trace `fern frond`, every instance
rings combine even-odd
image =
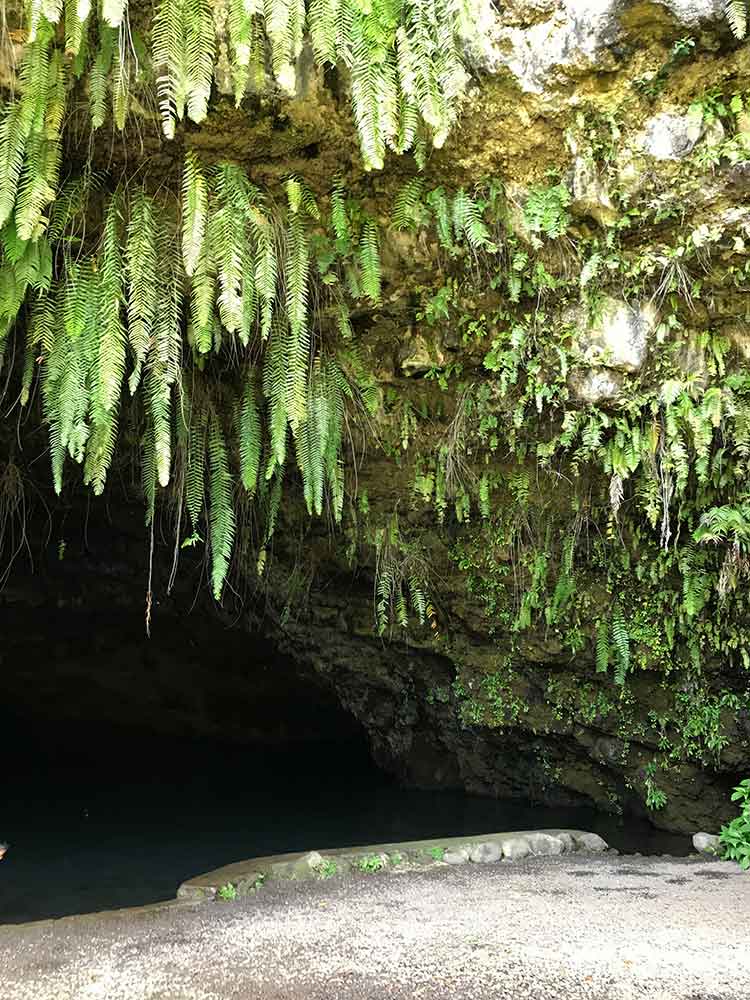
[[[420,219],[421,202],[424,189],[424,180],[420,177],[414,177],[405,184],[396,195],[392,216],[393,225],[398,230],[413,230],[419,225]]]
[[[597,672],[606,673],[608,669],[610,660],[610,630],[609,623],[606,619],[602,618],[597,621],[596,630],[596,668]]]
[[[381,270],[378,226],[376,221],[369,216],[364,219],[359,239],[358,258],[360,267],[362,286],[364,293],[373,304],[378,304],[381,300]]]
[[[725,12],[732,31],[738,39],[743,39],[747,36],[748,16],[748,7],[747,0],[724,0]]]
[[[630,637],[622,607],[618,601],[612,608],[611,623],[611,648],[615,656],[615,681],[619,686],[623,686],[630,664]]]
[[[210,500],[209,519],[212,567],[211,572],[213,594],[216,600],[220,600],[232,553],[235,529],[235,519],[232,494],[232,477],[229,470],[227,451],[223,433],[218,416],[213,412],[209,422],[207,447],[210,473],[209,496]]]
[[[191,149],[185,155],[182,182],[182,254],[186,274],[190,277],[193,275],[204,248],[208,209],[208,190],[206,180],[197,156]]]
[[[154,204],[144,190],[139,189],[132,202],[127,232],[126,255],[128,338],[134,357],[134,367],[129,379],[129,391],[134,394],[140,381],[143,365],[150,346],[159,302],[159,293],[162,286],[160,274],[161,263],[158,258],[156,236],[157,222]]]
[[[251,497],[255,494],[258,482],[262,442],[260,413],[258,408],[255,372],[250,368],[246,373],[239,407],[237,433],[239,443],[241,480],[244,488]]]

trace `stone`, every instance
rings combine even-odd
[[[613,225],[617,221],[618,212],[611,199],[608,188],[594,164],[586,156],[577,156],[574,161],[572,172],[572,191],[573,199],[570,206],[573,213],[580,216],[589,216],[605,227]]]
[[[606,851],[617,853],[616,849],[609,849],[607,843],[603,838],[593,832],[575,833],[574,838],[576,842],[578,849],[593,853],[602,853]]]
[[[623,379],[622,374],[611,370],[602,368],[590,370],[584,373],[572,373],[568,379],[568,387],[574,400],[584,403],[597,404],[616,399],[620,395]]]
[[[699,832],[693,836],[692,841],[694,848],[701,854],[715,856],[718,852],[720,845],[720,841],[718,835],[714,835],[703,832]]]
[[[471,50],[470,55],[479,67],[489,73],[499,73],[504,67],[512,74],[522,92],[543,95],[551,78],[568,73],[580,73],[596,65],[614,68],[615,60],[606,47],[614,43],[619,32],[619,21],[616,15],[621,0],[565,0],[554,8],[542,8],[541,13],[548,9],[552,15],[541,21],[532,13],[534,23],[527,26],[515,26],[496,14],[493,18],[488,11],[483,22],[483,42],[479,51]]]
[[[622,0],[560,0],[556,4],[545,0],[520,0],[503,6],[500,14],[490,0],[483,0],[473,16],[481,24],[480,41],[472,38],[468,48],[469,62],[486,73],[497,74],[504,69],[511,72],[521,92],[538,95],[547,103],[564,102],[564,96],[555,90],[553,84],[576,78],[594,69],[599,72],[613,71],[617,65],[616,46],[623,38],[622,16],[624,5]],[[656,0],[680,25],[691,26],[723,18],[722,0]]]
[[[647,121],[643,132],[637,137],[636,144],[643,153],[657,160],[679,160],[689,155],[700,138],[701,130],[693,116],[664,111],[654,116]]]
[[[724,19],[724,12],[725,0],[656,0],[660,5],[668,9],[681,24],[690,27],[696,26],[704,22]]]
[[[577,346],[587,363],[594,365],[604,365],[609,368],[632,373],[640,370],[646,361],[650,337],[656,329],[658,314],[656,309],[649,301],[632,306],[623,300],[605,296],[600,302],[597,315],[590,322],[584,308],[576,306],[565,312],[562,320],[578,328]]]
[[[423,335],[418,335],[405,344],[405,355],[401,361],[401,369],[406,376],[420,375],[437,367],[442,367],[445,362],[445,357],[442,351],[434,344],[429,344]]]
[[[467,863],[470,859],[469,850],[462,847],[446,850],[443,856],[443,861],[450,865],[458,865]]]
[[[324,863],[324,858],[318,851],[312,851],[305,854],[288,866],[288,877],[294,879],[302,879],[315,877]]]
[[[532,852],[529,844],[524,837],[513,837],[503,841],[502,848],[503,858],[510,861],[519,860],[529,856]]]
[[[503,852],[502,847],[497,843],[491,841],[472,845],[469,852],[469,858],[471,862],[483,864],[488,863],[494,863],[500,861],[503,856]]]
[[[563,844],[563,853],[574,853],[577,847],[575,839],[573,835],[564,831],[560,831],[555,834],[555,837]]]
[[[536,832],[527,835],[526,839],[533,854],[540,856],[557,856],[564,852],[565,846],[560,838],[551,834],[540,832]]]

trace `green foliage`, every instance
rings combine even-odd
[[[445,850],[441,847],[433,847],[428,850],[428,854],[433,860],[440,861],[444,859]]]
[[[538,237],[543,236],[549,239],[555,239],[563,236],[572,220],[567,210],[572,200],[571,194],[563,184],[558,184],[550,187],[532,190],[523,206],[525,224],[531,233]]]
[[[215,32],[210,3],[206,0],[160,0],[155,7],[152,29],[152,62],[156,74],[159,106],[164,134],[168,138],[174,138],[176,121],[182,120],[186,114],[193,122],[200,123],[206,117],[212,84],[215,43]]]
[[[377,633],[382,636],[394,623],[403,630],[407,631],[412,613],[421,627],[429,622],[432,631],[437,631],[437,616],[429,595],[429,565],[420,549],[401,535],[398,517],[394,513],[383,527],[376,530],[374,539],[376,558],[374,589],[375,621]]]
[[[463,54],[479,23],[477,0],[434,0],[427,5],[409,0],[378,0],[365,4],[352,0],[280,0],[262,3],[251,0],[230,0],[218,10],[207,0],[158,0],[144,29],[151,39],[151,53],[146,52],[128,17],[126,0],[104,0],[93,12],[90,4],[64,0],[45,3],[29,0],[27,11],[29,45],[21,77],[21,99],[8,114],[12,120],[1,143],[10,163],[9,174],[19,174],[25,154],[38,187],[36,203],[49,204],[48,189],[54,189],[59,153],[55,132],[59,132],[65,100],[63,52],[71,57],[74,76],[88,76],[92,126],[99,129],[107,119],[109,102],[115,127],[123,130],[135,89],[147,78],[154,78],[164,136],[173,139],[180,121],[202,122],[208,114],[215,64],[223,50],[228,52],[236,105],[241,105],[251,81],[261,84],[268,65],[278,86],[289,94],[295,93],[297,66],[307,32],[317,65],[343,69],[349,81],[352,107],[366,169],[381,168],[388,148],[400,154],[412,149],[422,157],[426,139],[441,147],[454,123],[468,80]],[[28,111],[34,106],[52,109],[46,124]],[[89,35],[97,41],[96,51],[89,52]]]
[[[336,876],[339,872],[339,868],[337,862],[334,860],[329,858],[325,858],[315,867],[315,871],[319,878],[323,880]]]
[[[738,39],[744,39],[747,33],[748,17],[748,5],[747,0],[724,0],[726,15],[733,32]]]
[[[373,854],[363,856],[356,861],[357,867],[361,872],[371,874],[384,869],[388,862],[386,856]]]
[[[45,236],[21,241],[12,214],[0,234],[0,312],[3,342],[27,296],[32,296],[19,401],[27,405],[38,369],[55,489],[61,492],[66,459],[83,466],[83,480],[100,494],[113,464],[127,381],[141,445],[141,466],[147,523],[152,525],[160,490],[177,491],[170,501],[187,512],[193,541],[207,537],[213,594],[219,599],[236,549],[238,512],[246,501],[257,499],[261,567],[278,514],[285,464],[293,449],[308,511],[320,515],[328,507],[335,522],[343,516],[344,468],[341,458],[347,414],[374,412],[379,398],[354,341],[337,275],[347,268],[357,269],[357,283],[372,299],[379,295],[379,239],[376,223],[350,199],[344,204],[349,240],[342,241],[341,192],[334,191],[332,218],[323,216],[308,188],[296,177],[286,181],[287,208],[274,208],[236,164],[218,163],[207,170],[192,151],[187,152],[179,205],[167,194],[154,195],[136,184],[102,196],[97,178],[74,180],[62,191]],[[311,267],[313,236],[328,249],[324,273]],[[312,322],[311,295],[318,306],[336,314],[325,326]],[[102,227],[82,224],[95,199]],[[223,375],[214,380],[203,375],[214,357]],[[418,587],[412,597],[423,611],[424,600]]]
[[[737,861],[743,870],[750,870],[750,778],[743,780],[734,790],[730,800],[740,804],[740,815],[722,828],[719,837],[724,859]]]
[[[440,186],[425,193],[423,178],[415,177],[408,181],[397,193],[392,210],[392,223],[396,229],[413,231],[434,224],[441,248],[454,257],[460,253],[462,245],[475,252],[482,251],[491,254],[497,253],[498,247],[491,234],[485,210],[492,206],[496,192],[493,181],[489,186],[490,196],[479,190],[472,196],[463,188],[452,194]]]
[[[644,769],[644,777],[645,799],[647,808],[651,810],[656,811],[663,809],[667,803],[667,796],[656,784],[655,780],[658,770],[657,764],[652,760]]]
[[[238,895],[237,888],[231,883],[227,883],[218,888],[217,894],[222,901],[228,902],[236,900]]]

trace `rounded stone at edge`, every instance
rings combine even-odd
[[[494,863],[500,861],[503,856],[503,850],[499,844],[492,842],[485,842],[472,845],[469,852],[469,858],[471,862],[481,864]]]

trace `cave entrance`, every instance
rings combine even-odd
[[[142,620],[114,608],[110,618],[99,609],[93,617],[80,610],[1,605],[3,704],[0,710],[0,759],[2,763],[0,839],[12,845],[0,867],[0,924],[141,904],[174,897],[179,883],[192,875],[245,857],[307,849],[343,839],[353,844],[367,836],[379,789],[390,788],[390,781],[372,762],[364,732],[312,672],[305,672],[267,642],[197,614],[181,619],[161,616],[152,640],[145,639]]]
[[[211,615],[161,616],[152,640],[144,638],[142,616],[114,607],[109,615],[99,603],[95,615],[80,607],[5,602],[0,608],[3,704],[0,708],[0,759],[2,766],[0,837],[12,845],[0,867],[0,925],[173,899],[182,880],[225,864],[261,855],[504,830],[562,827],[596,830],[617,847],[684,854],[676,838],[632,828],[621,834],[612,818],[588,810],[542,808],[534,803],[476,798],[457,792],[404,790],[374,765],[364,731],[313,671],[303,668],[259,636],[222,626]]]

